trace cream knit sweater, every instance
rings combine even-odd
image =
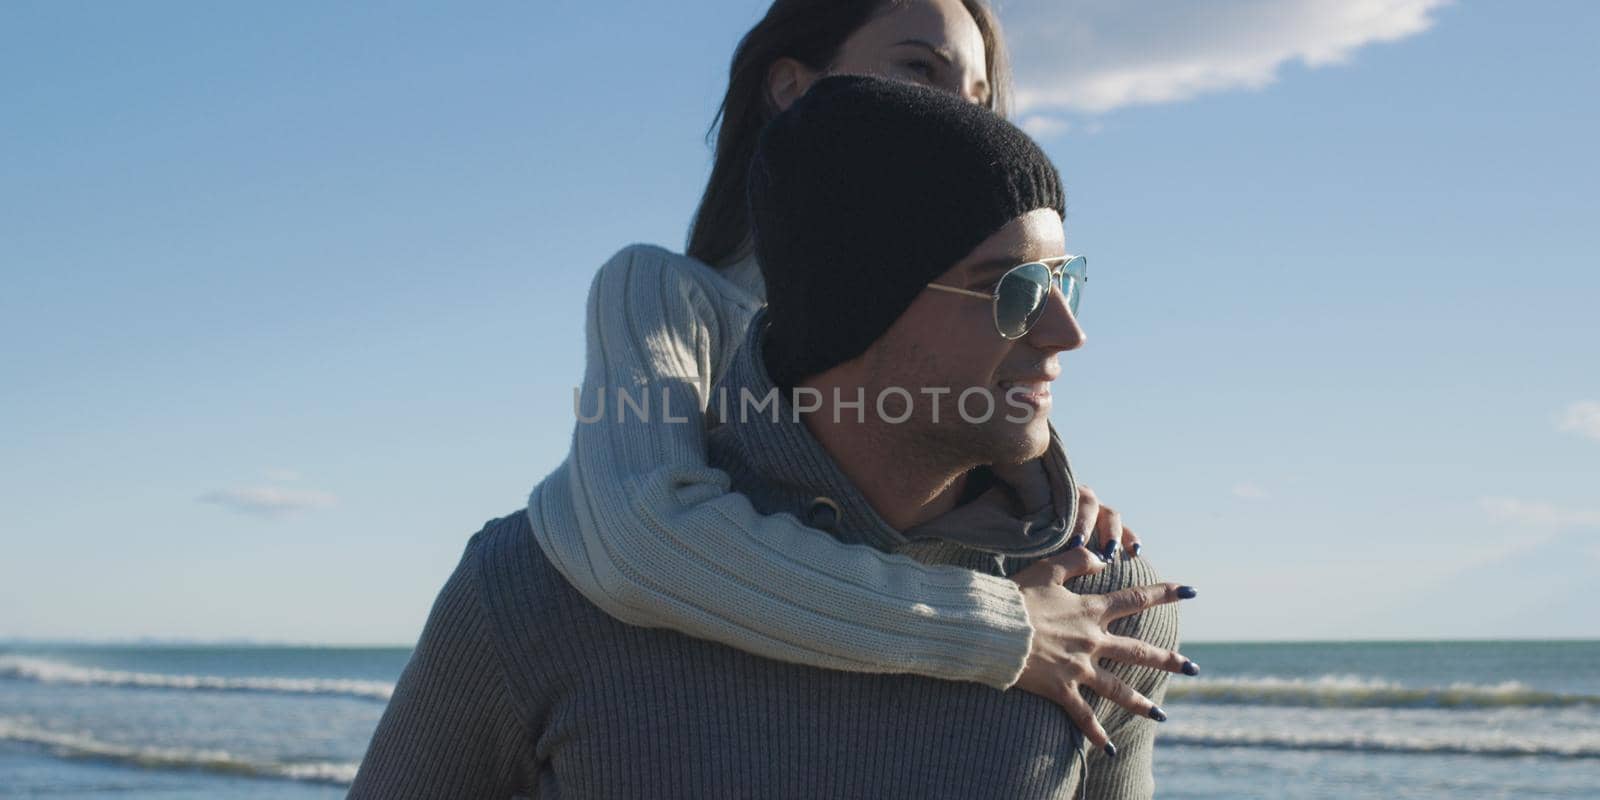
[[[587,321],[587,364],[579,409],[591,417],[605,386],[606,417],[598,422],[577,424],[567,470],[578,525],[567,527],[532,526],[545,556],[585,598],[617,619],[639,626],[670,628],[768,658],[828,669],[881,673],[911,673],[1007,688],[1017,680],[1027,658],[1032,632],[1018,587],[1011,580],[954,567],[924,565],[906,557],[843,544],[787,514],[761,515],[743,495],[729,492],[729,476],[708,466],[704,411],[712,388],[728,366],[765,294],[753,258],[719,270],[651,245],[626,247],[602,266],[589,291]],[[650,400],[650,422],[616,415],[618,386]],[[781,555],[801,547],[819,556],[800,564]],[[716,565],[741,564],[737,581]],[[665,412],[688,423],[666,422]]]

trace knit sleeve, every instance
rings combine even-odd
[[[1154,796],[1153,759],[1155,739],[1160,724],[1145,717],[1137,717],[1122,707],[1087,690],[1085,695],[1119,753],[1110,759],[1099,748],[1088,748],[1084,798],[1088,800],[1144,800]],[[1178,645],[1178,605],[1169,603],[1153,607],[1135,615],[1114,621],[1108,628],[1112,633],[1139,639],[1164,649],[1176,649]],[[1124,588],[1161,582],[1161,578],[1146,557],[1119,560],[1100,573],[1069,581],[1067,585],[1072,591],[1085,594],[1104,594]],[[1164,671],[1103,659],[1099,665],[1159,706],[1163,701],[1171,674]]]
[[[458,567],[436,599],[428,621],[375,732],[350,791],[348,798],[488,798],[537,797],[528,728],[514,706],[481,600],[475,536]]]
[[[670,628],[766,657],[824,668],[866,672],[913,673],[1006,688],[1019,677],[1032,636],[1019,588],[1008,580],[953,567],[931,567],[864,547],[850,547],[786,514],[760,515],[743,495],[731,493],[728,475],[708,466],[705,409],[716,375],[742,337],[745,320],[710,268],[655,248],[636,246],[622,250],[601,269],[589,292],[587,330],[587,366],[570,461],[571,491],[580,524],[570,531],[534,526],[546,556],[586,598],[614,617],[635,625]],[[630,406],[619,407],[616,389],[633,389],[631,400],[649,399],[648,422]]]

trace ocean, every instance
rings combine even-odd
[[[1159,798],[1600,798],[1600,642],[1394,643],[1191,644],[1183,650],[1204,668],[1201,678],[1174,677],[1154,760]],[[406,649],[253,646],[0,645],[0,797],[241,798],[342,797],[410,650]]]

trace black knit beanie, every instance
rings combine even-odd
[[[1056,168],[1026,134],[993,112],[938,90],[872,77],[840,76],[824,78],[763,128],[752,163],[747,191],[756,252],[765,281],[768,302],[765,359],[770,376],[785,388],[860,355],[889,328],[930,281],[951,268],[991,235],[1018,217],[1039,208],[1064,212],[1064,196]]]

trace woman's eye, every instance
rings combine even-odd
[[[935,71],[934,66],[929,62],[921,60],[915,60],[911,61],[903,62],[903,67],[909,71],[925,79],[932,79]]]

